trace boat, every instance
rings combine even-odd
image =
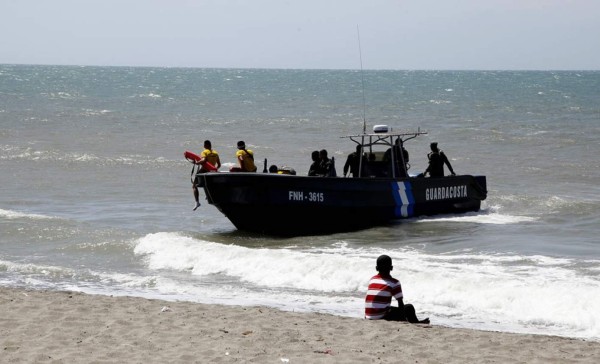
[[[209,204],[213,205],[230,220],[238,230],[276,236],[299,236],[345,232],[392,224],[404,219],[443,214],[456,214],[478,211],[487,194],[486,176],[456,175],[434,178],[408,174],[409,165],[404,156],[394,145],[403,146],[407,142],[428,132],[424,131],[393,132],[388,126],[375,125],[372,132],[367,133],[364,128],[361,134],[344,136],[361,149],[357,175],[352,177],[334,176],[308,176],[289,173],[270,173],[265,169],[263,173],[235,172],[212,172],[199,175]]]

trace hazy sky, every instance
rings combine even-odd
[[[600,0],[273,0],[0,0],[0,63],[32,64],[167,66],[238,68],[294,68],[359,69],[360,65],[357,26],[360,31],[363,65],[364,69],[565,69],[569,70],[600,69]]]

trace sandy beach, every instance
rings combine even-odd
[[[183,302],[173,302],[131,297],[117,297],[65,292],[39,291],[2,287],[0,291],[0,363],[227,363],[231,362],[272,363],[562,363],[570,362],[596,363],[600,357],[600,343],[550,336],[514,334],[450,328],[434,325],[416,325],[341,317],[322,314],[285,312],[263,307],[220,306]]]

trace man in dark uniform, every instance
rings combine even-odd
[[[333,158],[329,159],[327,150],[323,149],[319,151],[319,159],[320,157],[319,166],[317,172],[317,176],[328,177],[335,177],[337,176],[334,162]]]
[[[317,176],[319,168],[320,162],[319,156],[319,152],[320,151],[316,150],[312,152],[311,156],[312,160],[312,164],[311,164],[309,169],[308,176]]]
[[[431,152],[428,154],[429,164],[423,175],[427,175],[428,172],[431,177],[444,177],[444,165],[445,163],[453,176],[456,175],[448,159],[442,150],[438,149],[438,142],[433,142],[430,144]]]
[[[359,177],[360,162],[362,151],[362,147],[359,143],[356,147],[356,151],[348,155],[347,160],[343,168],[344,176],[347,176],[349,171],[353,177]],[[363,156],[363,167],[365,167],[366,162],[366,158]]]
[[[392,175],[391,168],[395,167],[395,171],[394,175],[397,177],[406,177],[409,166],[409,153],[405,148],[400,138],[397,138],[393,147],[387,149],[384,155],[383,160],[388,163],[390,163],[390,176]],[[392,159],[392,148],[395,161],[395,166],[391,165]]]

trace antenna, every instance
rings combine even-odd
[[[357,24],[357,32],[359,51],[360,64],[361,74],[362,92],[363,104],[363,134],[367,133],[366,132],[366,104],[365,93],[364,80],[364,76],[362,60],[362,52],[361,48],[360,35],[359,27]]]

